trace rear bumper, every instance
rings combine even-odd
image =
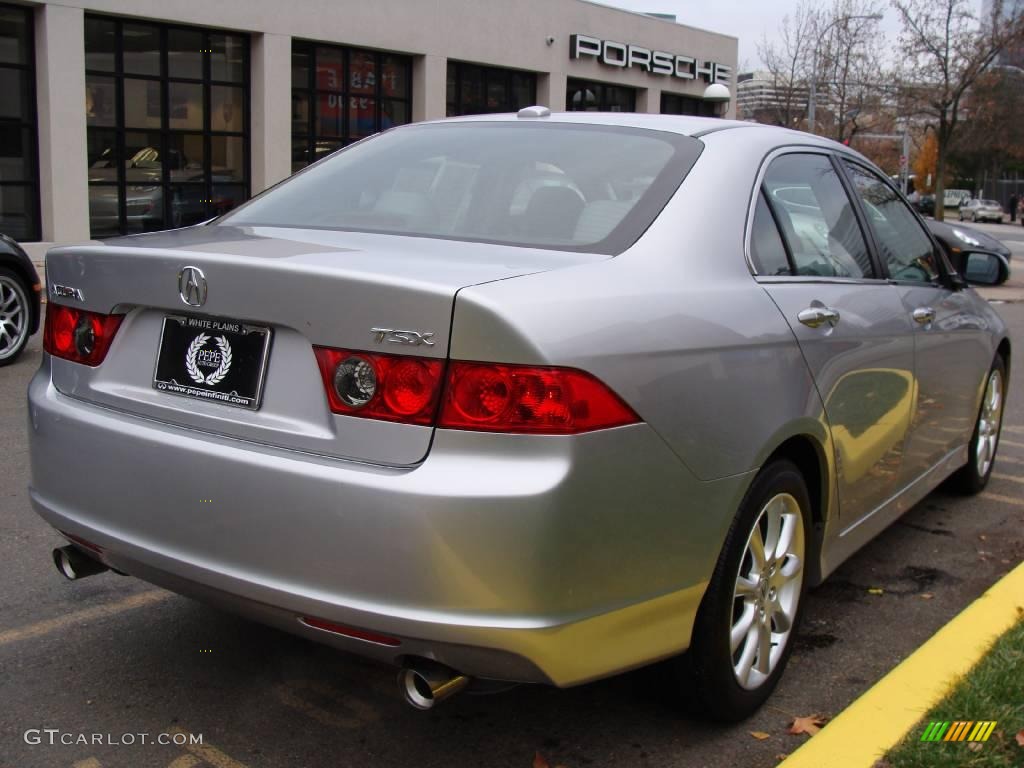
[[[567,438],[438,431],[428,458],[417,467],[392,469],[297,453],[180,428],[77,401],[54,390],[47,360],[28,388],[33,507],[50,525],[103,546],[110,565],[145,580],[235,609],[261,621],[394,664],[408,655],[427,656],[473,676],[565,685],[584,682],[680,652],[687,647],[695,615],[729,523],[750,478],[748,474],[710,482],[696,481],[648,425],[638,425]],[[300,625],[299,616],[310,616],[399,638],[402,645],[393,649]]]

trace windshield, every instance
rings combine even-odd
[[[384,133],[325,159],[221,219],[217,224],[331,229],[431,237],[616,254],[631,245],[653,221],[694,163],[703,145],[693,138],[666,132],[591,124],[502,122],[480,121],[409,126]]]

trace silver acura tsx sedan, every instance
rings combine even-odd
[[[792,648],[805,592],[947,478],[967,493],[985,487],[996,455],[1011,353],[1006,329],[996,312],[967,285],[999,278],[990,253],[968,254],[958,275],[917,215],[872,164],[846,147],[799,132],[720,120],[647,115],[553,114],[531,107],[517,114],[448,120],[393,129],[334,154],[219,219],[199,226],[49,251],[44,361],[29,390],[33,507],[70,542],[53,556],[70,579],[114,569],[349,651],[399,665],[403,695],[421,709],[467,686],[509,681],[571,686],[660,660],[710,716],[731,720],[749,715],[773,691]]]

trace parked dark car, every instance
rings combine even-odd
[[[935,210],[935,199],[934,195],[926,194],[928,195],[921,195],[918,200],[917,200],[912,203],[916,210],[923,216],[934,216]]]
[[[951,263],[958,273],[965,274],[964,252],[989,251],[999,258],[1001,271],[997,284],[1003,284],[1009,277],[1012,254],[1009,248],[999,240],[977,229],[960,224],[950,224],[933,220],[925,220],[928,228],[944,248]]]
[[[21,354],[30,336],[38,329],[40,318],[40,299],[41,285],[36,271],[28,255],[14,240],[0,233],[0,367],[10,364]]]

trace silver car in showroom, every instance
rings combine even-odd
[[[467,686],[493,687],[500,681],[573,686],[660,660],[708,716],[727,720],[749,716],[776,686],[793,645],[805,592],[942,482],[976,493],[989,479],[999,437],[1011,352],[1004,322],[966,283],[998,278],[990,253],[966,254],[964,276],[954,272],[918,216],[872,163],[844,146],[800,132],[722,120],[634,114],[557,114],[531,107],[521,112],[415,124],[387,131],[326,158],[225,216],[204,225],[51,250],[47,257],[46,355],[29,388],[32,505],[70,544],[54,551],[56,565],[71,579],[113,569],[333,646],[397,665],[407,701],[423,709]]]

